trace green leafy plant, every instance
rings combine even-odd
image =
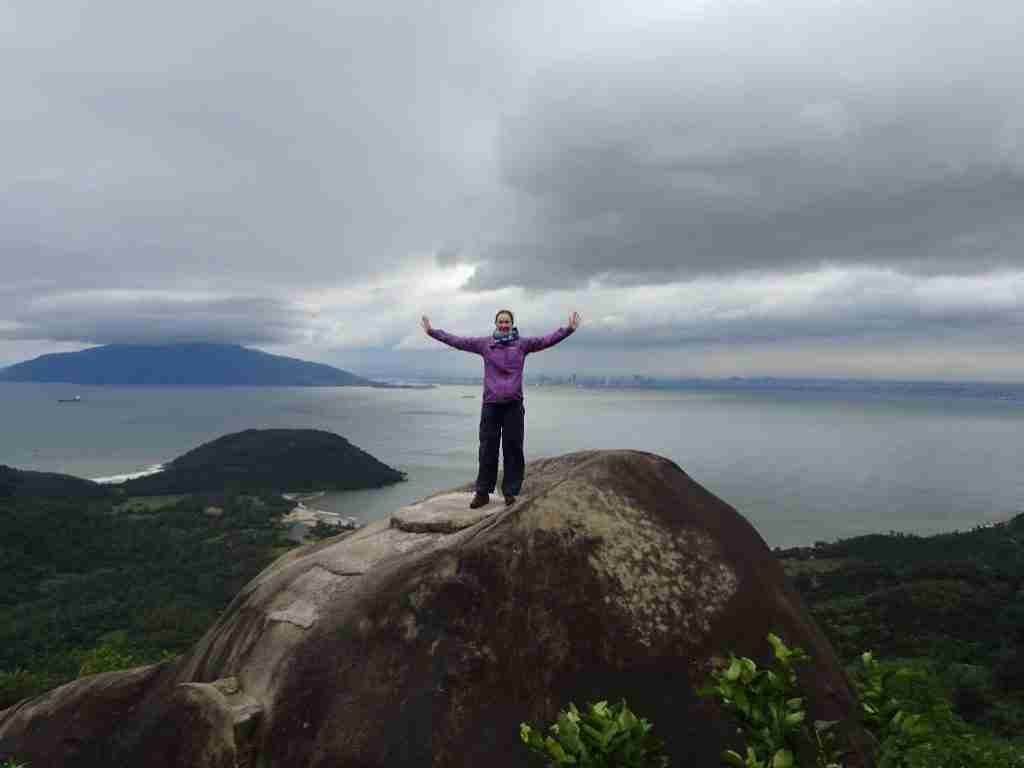
[[[893,690],[893,679],[897,677],[906,679],[912,676],[910,670],[903,668],[888,671],[876,660],[871,652],[866,652],[861,655],[859,673],[854,678],[861,704],[865,725],[876,735],[884,732],[899,714],[898,722],[902,720],[900,701],[895,697]]]
[[[0,763],[0,768],[28,768],[28,765],[17,761],[13,758],[9,758]]]
[[[795,768],[797,751],[803,743],[816,746],[816,768],[839,768],[840,753],[835,744],[834,722],[819,721],[809,728],[802,697],[798,695],[796,665],[810,659],[800,648],[789,648],[777,635],[769,634],[768,641],[772,648],[774,660],[769,667],[761,668],[750,658],[731,655],[727,666],[712,673],[712,681],[700,691],[704,695],[715,696],[738,720],[746,745],[746,754],[742,755],[734,750],[726,750],[722,756],[725,763],[736,768]]]
[[[82,677],[103,672],[126,669],[140,665],[144,663],[128,648],[124,644],[115,642],[106,642],[80,654],[81,661],[78,674]]]
[[[876,737],[880,745],[878,765],[882,768],[1024,768],[1024,751],[1010,743],[972,729],[956,715],[938,680],[925,669],[890,663],[884,664],[875,659],[870,652],[860,656],[860,664],[851,676],[859,694],[865,725]]]
[[[589,705],[582,712],[573,704],[558,714],[557,721],[544,732],[525,723],[520,724],[520,737],[530,751],[545,760],[548,766],[577,766],[581,768],[665,768],[669,761],[663,750],[663,743],[652,734],[653,725],[645,719],[637,717],[628,707],[625,701],[610,706],[605,700]]]

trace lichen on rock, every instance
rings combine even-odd
[[[711,621],[737,590],[738,578],[722,557],[718,547],[708,534],[698,529],[673,530],[654,521],[631,499],[610,489],[598,487],[584,480],[570,479],[557,485],[530,507],[519,524],[541,529],[567,532],[590,539],[596,544],[589,559],[595,570],[613,583],[605,596],[606,603],[627,612],[632,619],[632,630],[645,646],[662,646],[667,642],[691,645],[702,641],[711,630]]]

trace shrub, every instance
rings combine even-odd
[[[577,766],[581,768],[666,768],[669,759],[664,755],[662,742],[651,734],[653,726],[646,720],[635,715],[622,700],[618,705],[609,705],[605,700],[589,705],[582,713],[570,702],[568,709],[560,712],[555,723],[548,728],[549,735],[544,736],[541,731],[525,723],[520,726],[520,737],[532,753],[544,759],[549,766]]]
[[[135,649],[130,646],[126,633],[119,631],[114,631],[100,637],[100,642],[92,648],[78,653],[79,663],[78,677],[82,677],[103,672],[127,669],[141,665],[145,663]]]
[[[1024,768],[1024,752],[1011,744],[973,730],[955,714],[937,679],[925,670],[877,662],[871,653],[864,653],[860,660],[860,666],[852,676],[860,697],[865,723],[880,743],[878,768]]]
[[[832,730],[834,722],[816,721],[812,730],[808,727],[802,698],[798,694],[796,665],[810,659],[800,648],[791,649],[776,635],[768,634],[774,660],[769,668],[761,668],[750,658],[731,655],[728,666],[712,673],[712,681],[699,692],[703,695],[714,696],[738,719],[746,745],[746,756],[730,749],[722,753],[723,761],[736,768],[791,768],[796,765],[796,755],[804,745],[814,745],[816,768],[840,768],[839,757]]]

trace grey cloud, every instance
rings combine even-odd
[[[686,33],[646,56],[552,68],[536,85],[526,110],[503,121],[500,146],[503,180],[516,199],[520,215],[494,237],[467,289],[512,283],[534,288],[567,287],[595,278],[631,283],[749,271],[789,271],[830,263],[891,265],[919,273],[968,273],[1022,264],[1024,251],[1024,131],[1024,105],[1019,98],[1019,76],[1024,70],[1024,57],[1007,28],[1024,33],[1024,16],[1008,4],[986,6],[995,13],[964,16],[946,4],[925,2],[918,7],[896,3],[887,17],[811,13],[788,29],[779,22],[762,41],[763,28],[737,25],[731,41],[702,42]]]
[[[661,3],[595,1],[584,16],[574,4],[384,1],[372,4],[201,3],[193,0],[161,5],[70,0],[60,6],[22,3],[0,33],[6,56],[0,79],[7,117],[0,128],[0,258],[4,266],[0,339],[55,339],[83,343],[204,339],[270,344],[330,344],[349,317],[328,328],[289,300],[391,276],[431,253],[440,266],[479,263],[468,290],[582,288],[595,281],[623,290],[709,275],[796,273],[825,264],[882,264],[903,272],[973,274],[1021,267],[1024,234],[1024,106],[1019,99],[1024,5],[994,0],[959,6],[946,0],[893,0],[883,3],[719,3],[686,10]],[[791,316],[743,313],[581,336],[573,343],[610,354],[610,344],[696,344],[709,339],[832,338],[874,327],[881,334],[958,327],[1019,329],[1012,311],[954,308],[930,316],[913,306],[879,304],[870,293]],[[385,295],[392,318],[410,297]],[[239,296],[188,302],[167,296]],[[100,292],[116,289],[122,298],[106,302]]]
[[[109,285],[165,289],[201,281],[255,293],[268,284],[292,290],[386,273],[463,227],[459,220],[473,209],[469,191],[487,185],[466,143],[466,127],[482,114],[481,100],[505,79],[500,58],[471,32],[476,17],[460,4],[447,5],[444,15],[428,4],[404,3],[368,8],[228,2],[215,6],[189,1],[144,11],[125,3],[84,3],[56,12],[39,5],[19,12],[0,86],[4,91],[6,120],[0,145],[0,246],[10,283],[49,275],[64,288]],[[68,268],[88,259],[90,270]]]
[[[927,339],[959,330],[1024,342],[1024,273],[998,273],[969,277],[914,278],[888,270],[834,270],[766,279],[718,280],[622,293],[609,290],[594,293],[595,307],[583,307],[585,332],[574,343],[603,349],[684,348],[710,343],[776,342],[788,339],[845,342],[858,339],[896,337]]]
[[[116,298],[100,295],[58,296],[34,302],[16,315],[16,328],[0,329],[0,338],[12,340],[50,339],[55,341],[94,344],[125,343],[163,343],[201,341],[247,344],[268,344],[296,342],[304,338],[315,320],[308,312],[284,302],[265,298],[183,299],[152,297]]]

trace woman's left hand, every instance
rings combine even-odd
[[[575,311],[571,313],[569,320],[569,326],[573,331],[580,325],[581,319],[579,313]]]

